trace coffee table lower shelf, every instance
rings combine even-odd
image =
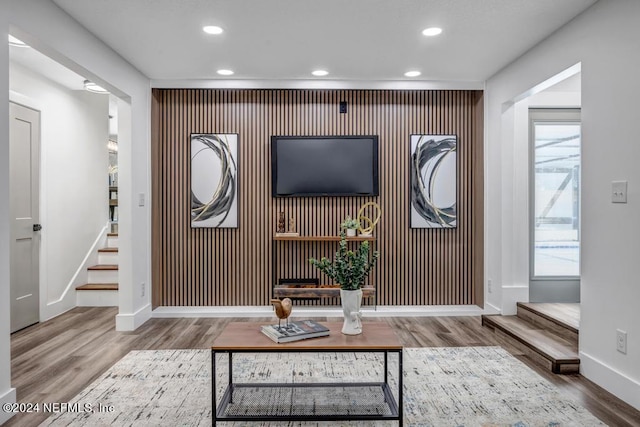
[[[373,382],[364,383],[301,383],[297,384],[267,383],[252,383],[232,384],[228,386],[217,409],[216,417],[218,421],[325,421],[348,420],[398,420],[399,416],[397,404],[387,383]]]

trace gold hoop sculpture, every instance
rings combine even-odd
[[[357,218],[361,227],[359,228],[361,235],[367,236],[371,235],[375,227],[379,221],[381,216],[381,209],[379,205],[373,202],[368,202],[359,209]],[[375,221],[365,215],[365,211],[368,207],[372,207],[375,213]],[[369,226],[364,227],[365,221]]]

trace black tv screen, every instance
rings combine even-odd
[[[272,136],[271,141],[272,179],[272,195],[276,197],[297,196],[378,196],[378,136]]]

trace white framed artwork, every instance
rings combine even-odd
[[[455,228],[457,224],[457,135],[411,135],[411,165],[410,169],[411,195],[410,223],[412,228]]]
[[[191,228],[238,228],[238,134],[191,134]]]

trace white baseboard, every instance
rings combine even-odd
[[[16,403],[16,388],[11,388],[0,397],[0,406],[9,403]],[[4,424],[7,421],[12,417],[13,417],[14,413],[10,412],[5,412],[4,410],[0,410],[0,425]]]
[[[585,377],[640,411],[640,383],[584,352],[580,352],[580,373]]]
[[[501,309],[489,303],[485,303],[485,312],[482,314],[501,314]]]
[[[380,317],[422,317],[445,316],[479,316],[485,312],[481,307],[474,305],[436,305],[434,306],[377,306],[375,310],[365,313],[363,310],[363,316]]]
[[[118,314],[116,317],[116,331],[133,331],[143,324],[152,317],[151,304],[147,304],[134,313],[130,314]]]
[[[153,318],[172,318],[221,317],[260,317],[271,316],[273,313],[273,306],[180,306],[162,306],[153,310],[152,315]]]
[[[152,313],[153,318],[233,317],[266,317],[273,316],[273,306],[205,306],[201,307],[187,306],[163,306],[155,309]],[[416,317],[439,316],[478,316],[485,313],[483,309],[474,305],[456,305],[452,306],[392,306],[362,307],[362,317]],[[341,307],[294,307],[293,317],[341,317],[343,313]]]

